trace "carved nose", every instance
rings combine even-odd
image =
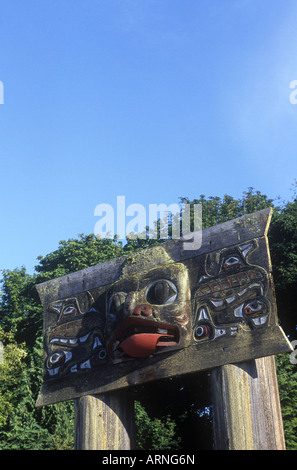
[[[140,315],[144,316],[148,316],[152,315],[152,309],[149,305],[143,304],[145,305],[139,305],[135,307],[132,313],[134,315],[140,316]]]

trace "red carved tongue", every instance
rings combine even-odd
[[[128,356],[136,358],[144,357],[154,353],[157,346],[172,346],[178,344],[174,341],[159,341],[159,339],[163,337],[175,339],[173,335],[167,335],[155,333],[139,333],[130,336],[121,342],[118,347],[125,352]]]

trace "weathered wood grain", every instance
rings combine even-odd
[[[75,450],[130,450],[134,449],[134,404],[129,394],[124,392],[115,392],[111,393],[98,395],[88,395],[77,399],[75,403]]]
[[[211,383],[213,414],[214,448],[220,450],[285,450],[285,443],[275,367],[274,356],[249,361],[238,364],[229,364],[213,369],[211,373]]]

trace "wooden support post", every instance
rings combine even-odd
[[[218,450],[285,450],[285,444],[275,365],[274,356],[269,356],[238,364],[229,364],[218,367],[212,371],[211,380],[212,399],[213,405],[214,447]]]
[[[75,450],[130,450],[134,448],[134,405],[129,393],[123,392],[113,392],[100,395],[90,395],[84,396],[76,400],[75,405]]]

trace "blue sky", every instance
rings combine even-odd
[[[262,0],[177,0],[2,0],[0,8],[0,79],[4,87],[4,104],[0,104],[1,219],[0,269],[12,269],[24,265],[32,273],[37,257],[55,251],[60,240],[76,237],[80,233],[92,233],[97,219],[93,211],[98,204],[107,203],[115,206],[117,195],[125,195],[127,204],[174,203],[182,196],[190,197],[231,195],[238,198],[250,185],[273,198],[292,199],[291,187],[297,175],[296,141],[297,131],[297,106],[290,102],[290,82],[297,79],[297,4],[295,0],[281,2]]]

